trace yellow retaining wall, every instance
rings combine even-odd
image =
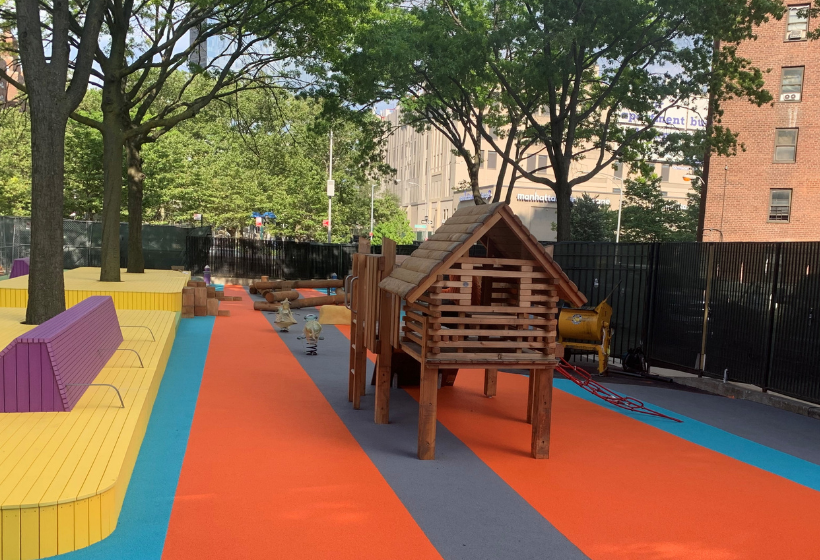
[[[182,304],[181,293],[190,278],[189,273],[161,270],[147,270],[142,274],[132,274],[122,271],[122,282],[117,283],[99,282],[99,268],[86,267],[64,271],[66,307],[70,307],[93,295],[111,295],[116,309],[181,311]],[[28,299],[28,275],[0,282],[0,307],[26,307]]]
[[[121,325],[149,325],[157,339],[153,342],[147,330],[123,328],[125,342],[120,347],[138,350],[146,368],[140,368],[136,356],[130,352],[117,352],[94,381],[98,383],[110,383],[118,387],[126,406],[121,409],[115,391],[105,387],[89,387],[72,412],[18,413],[0,414],[0,508],[0,560],[17,560],[43,558],[83,548],[108,536],[116,526],[123,501],[171,350],[179,320],[179,314],[165,311],[117,311]],[[23,313],[22,309],[8,309],[1,312],[5,320],[11,314]],[[14,322],[2,320],[0,324],[0,339],[7,339],[3,325]]]

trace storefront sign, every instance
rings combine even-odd
[[[553,203],[557,202],[555,195],[521,194],[517,194],[516,200],[521,202],[540,203]],[[593,200],[600,205],[610,205],[611,203],[609,199],[600,199],[594,198]],[[570,197],[571,203],[575,203],[577,199],[576,197]]]
[[[474,200],[474,196],[471,191],[459,197],[459,201],[462,202],[467,201]],[[492,190],[485,192],[481,195],[483,199],[492,199]]]

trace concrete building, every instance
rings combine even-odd
[[[444,135],[435,129],[420,133],[409,126],[401,124],[401,109],[384,110],[380,116],[396,127],[386,145],[386,162],[397,171],[394,178],[385,180],[383,187],[398,197],[419,240],[425,239],[457,209],[465,205],[474,204],[467,167],[463,159],[453,153],[452,146]],[[520,178],[516,181],[511,207],[526,226],[540,241],[555,240],[556,205],[554,194],[549,187]],[[620,169],[601,173],[575,190],[575,197],[586,193],[617,211],[624,172]],[[656,170],[662,178],[663,192],[669,199],[685,205],[692,185],[682,178],[692,172],[689,167],[657,163]],[[482,167],[479,175],[482,197],[492,199],[502,160],[500,155],[492,151],[482,153]],[[703,120],[690,111],[681,109],[669,112],[657,125],[665,129],[684,130],[704,127]],[[547,166],[546,155],[542,152],[525,162],[529,170]],[[627,126],[635,120],[637,116],[626,111],[621,114],[621,122]],[[590,166],[582,161],[577,164],[574,173],[581,173]],[[503,201],[506,194],[506,185],[501,196]]]
[[[715,158],[711,160],[706,207],[704,241],[820,241],[820,227],[817,222],[817,209],[820,204],[820,57],[817,41],[807,41],[807,32],[816,28],[816,23],[803,15],[810,2],[787,2],[787,12],[783,19],[768,21],[757,30],[757,40],[743,43],[737,55],[751,60],[754,65],[764,71],[765,87],[774,97],[774,103],[759,108],[742,99],[723,103],[722,124],[739,134],[738,140],[746,147],[732,158]]]

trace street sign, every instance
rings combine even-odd
[[[262,217],[257,217],[256,216],[255,221],[257,227],[261,227],[262,225]]]
[[[193,216],[194,221],[201,221],[202,217],[203,216],[199,213],[194,213]]]
[[[322,221],[322,226],[324,227],[328,227],[329,225],[329,220],[326,219]]]
[[[328,180],[327,183],[327,196],[332,198],[335,194],[335,180]]]
[[[422,224],[415,224],[414,227],[416,229],[426,229],[427,227],[426,225]]]

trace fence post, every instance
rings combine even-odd
[[[648,375],[650,368],[651,342],[654,314],[654,308],[656,296],[657,273],[659,265],[659,243],[652,243],[649,248],[648,277],[647,291],[645,305],[645,315],[643,327],[642,339],[644,350],[644,357],[646,361]]]
[[[769,386],[774,354],[774,339],[777,301],[778,293],[779,275],[781,263],[781,259],[782,243],[778,242],[775,248],[775,256],[773,266],[773,275],[768,322],[766,352],[766,358],[762,392],[767,392]]]
[[[698,376],[702,377],[705,370],[706,353],[706,349],[708,333],[708,320],[713,277],[714,265],[714,260],[715,246],[711,242],[708,246],[707,271],[707,277],[704,301],[704,312],[702,328],[702,340],[698,366],[699,372]]]

